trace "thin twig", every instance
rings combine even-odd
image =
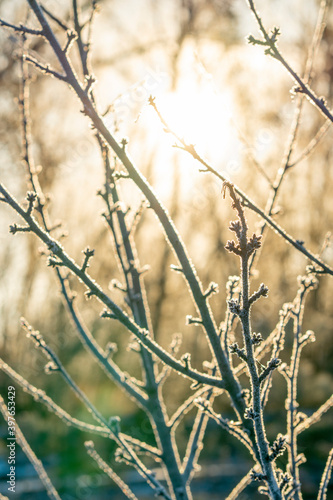
[[[290,163],[289,164],[289,168],[292,168],[299,164],[302,161],[307,158],[312,154],[314,150],[326,134],[330,128],[332,124],[328,119],[320,128],[313,139],[312,139],[308,145],[300,154],[297,158]]]
[[[12,442],[17,441],[25,454],[35,469],[40,479],[46,490],[48,495],[51,500],[61,500],[59,495],[53,485],[41,461],[37,457],[31,448],[19,426],[16,420],[15,422],[15,441]],[[7,422],[10,417],[7,407],[2,396],[0,394],[0,410],[3,416]]]
[[[180,373],[189,378],[198,382],[221,388],[225,387],[224,381],[216,377],[211,377],[201,373],[181,363],[168,353],[152,339],[149,336],[149,332],[140,327],[113,301],[108,297],[90,276],[86,273],[82,272],[81,267],[76,264],[65,252],[60,244],[40,227],[33,216],[27,214],[25,210],[19,205],[2,184],[0,184],[0,191],[3,195],[6,201],[21,217],[25,219],[31,229],[48,247],[51,252],[58,258],[60,262],[76,275],[87,287],[90,295],[94,296],[98,299],[114,314],[116,318],[134,334],[142,344],[159,357],[164,362]],[[52,262],[52,265],[58,265],[58,261]]]
[[[237,185],[233,184],[233,189],[241,198],[246,207],[261,217],[265,221],[283,238],[295,248],[306,256],[311,261],[319,267],[321,272],[329,274],[333,276],[333,269],[314,254],[305,248],[305,246],[291,236],[264,211],[241,190]],[[207,172],[210,172],[223,182],[228,181],[227,177],[208,164],[208,162],[201,157],[197,152],[193,144],[189,145],[181,138],[170,129],[158,110],[153,99],[151,98],[150,103],[154,108],[165,128],[173,135],[174,135],[181,145],[179,148],[187,152],[196,160],[204,166]]]
[[[300,489],[299,464],[297,446],[297,437],[298,433],[296,430],[298,423],[297,385],[299,372],[300,359],[302,350],[308,341],[314,340],[311,332],[302,335],[302,326],[304,311],[304,303],[307,295],[310,290],[316,288],[317,284],[317,279],[312,276],[300,277],[300,286],[292,308],[292,316],[294,324],[294,338],[290,366],[283,369],[283,373],[287,381],[288,393],[286,402],[287,416],[288,448],[289,459],[288,464],[289,472],[293,480],[293,484],[295,489],[294,496],[295,500],[301,500],[302,496]]]
[[[80,15],[79,6],[77,0],[73,0],[72,5],[74,20],[74,27],[77,34],[77,44],[79,49],[81,64],[82,62],[83,72],[84,76],[88,76],[89,72],[87,64],[87,57],[88,55],[87,48],[82,39],[82,27],[79,20],[79,13]]]
[[[18,26],[7,22],[1,19],[0,20],[0,26],[11,29],[18,33],[29,34],[39,36],[44,36],[44,34],[43,30],[37,30],[31,29],[26,27],[21,24]]]
[[[69,26],[67,25],[61,20],[53,13],[48,9],[45,6],[41,5],[41,8],[45,14],[47,14],[48,17],[58,24],[58,26],[64,30],[65,31],[69,31]]]
[[[239,256],[241,263],[241,281],[242,291],[240,304],[234,300],[230,300],[228,304],[231,312],[238,315],[242,326],[242,330],[245,349],[235,351],[245,357],[249,372],[251,384],[252,406],[246,409],[246,418],[252,420],[255,429],[256,437],[256,445],[259,456],[259,462],[267,485],[269,489],[270,495],[273,500],[281,500],[282,496],[277,481],[276,472],[269,457],[269,445],[266,437],[261,396],[261,375],[259,375],[256,362],[254,355],[254,346],[251,328],[250,313],[251,307],[253,302],[249,293],[249,259],[254,250],[260,247],[260,238],[254,234],[250,239],[248,236],[248,226],[245,218],[244,209],[239,198],[236,195],[236,191],[230,182],[225,182],[223,189],[223,194],[228,187],[232,201],[232,205],[238,215],[238,220],[230,223],[229,229],[235,233],[236,237],[236,242],[229,240],[225,248],[229,251],[234,253]],[[256,295],[267,296],[268,289],[262,285]]]
[[[41,63],[36,59],[26,54],[25,53],[24,58],[24,59],[35,67],[40,71],[45,74],[47,74],[53,76],[62,81],[67,81],[67,77],[52,69],[51,69],[49,65],[45,65]]]
[[[80,338],[86,348],[93,354],[109,376],[111,376],[122,388],[126,389],[130,396],[135,398],[139,404],[143,407],[145,406],[146,398],[144,394],[139,391],[131,381],[107,355],[100,347],[84,324],[75,305],[69,286],[68,280],[64,279],[57,267],[56,273],[66,305],[76,327]],[[42,218],[43,224],[46,231],[49,232],[48,213],[45,204],[45,197],[39,182],[37,170],[34,165],[33,156],[31,152],[31,131],[29,111],[29,77],[26,63],[22,57],[22,85],[21,89],[20,102],[22,117],[22,137],[23,157],[27,168],[29,181],[33,190],[37,195],[37,209]]]
[[[265,169],[259,162],[253,153],[253,149],[249,143],[245,135],[240,129],[239,127],[235,127],[237,128],[237,132],[241,141],[243,142],[246,147],[246,156],[250,158],[251,161],[260,174],[264,177],[270,187],[273,188],[273,183],[269,176],[268,175]]]
[[[271,216],[273,212],[284,179],[289,169],[295,167],[299,162],[307,157],[315,148],[326,132],[325,125],[319,130],[315,137],[297,160],[291,161],[292,156],[298,135],[300,126],[305,96],[302,94],[298,96],[297,105],[290,132],[285,154],[281,166],[278,170],[273,185],[270,196],[268,198],[265,209],[265,213]],[[323,34],[325,23],[324,22],[327,11],[327,0],[322,0],[312,41],[308,54],[303,78],[306,83],[310,83],[313,65]],[[261,249],[254,253],[251,259],[250,266],[250,272],[258,260]],[[264,237],[266,231],[267,223],[263,222],[259,233]],[[327,124],[331,123],[328,119]]]
[[[97,434],[105,437],[112,438],[109,430],[103,426],[99,426],[87,423],[77,419],[69,414],[52,400],[44,391],[31,384],[0,358],[0,369],[10,377],[15,382],[21,386],[23,390],[32,396],[34,400],[44,405],[49,411],[53,413],[64,422],[68,425],[72,426],[82,431]],[[134,447],[159,459],[161,455],[158,449],[126,434],[121,433],[122,438]]]
[[[138,500],[130,488],[124,482],[104,460],[100,456],[95,449],[94,443],[91,441],[86,441],[85,445],[87,452],[95,461],[100,469],[112,479],[117,485],[121,490],[126,497],[131,500]]]
[[[294,90],[297,93],[305,94],[315,106],[320,110],[322,114],[332,122],[333,122],[333,118],[332,111],[328,108],[324,99],[318,97],[310,87],[307,82],[302,79],[292,68],[280,52],[276,44],[276,39],[279,32],[274,33],[270,36],[267,32],[263,24],[262,20],[257,11],[253,0],[247,0],[250,8],[255,17],[261,32],[264,38],[264,41],[257,40],[253,38],[249,38],[250,43],[263,45],[267,46],[266,53],[280,62],[298,85]]]
[[[132,231],[128,229],[127,222],[125,218],[126,213],[121,208],[119,190],[113,170],[110,165],[109,152],[101,138],[97,135],[105,167],[105,191],[103,195],[108,211],[107,221],[112,232],[121,269],[126,282],[127,297],[135,322],[140,326],[153,334],[150,318],[150,312],[142,273],[139,268],[139,261]],[[154,360],[150,352],[141,347],[140,352],[143,368],[144,387],[148,396],[148,400],[145,407],[146,411],[155,423],[154,427],[156,439],[160,444],[162,451],[163,462],[167,471],[169,483],[174,491],[185,491],[185,485],[179,469],[179,455],[177,445],[173,437],[172,431],[167,424],[167,417],[164,407],[165,403],[159,386]],[[121,245],[118,240],[118,232],[120,236]],[[113,207],[118,207],[114,211]],[[111,200],[113,205],[111,208]]]
[[[232,491],[225,500],[237,500],[244,489],[251,483],[252,479],[251,475],[251,471],[245,475]]]
[[[72,390],[79,400],[81,400],[85,406],[97,422],[101,423],[105,428],[109,430],[110,434],[126,455],[130,457],[129,463],[137,469],[138,471],[146,480],[151,487],[158,490],[166,499],[171,500],[164,487],[154,478],[152,474],[142,462],[137,455],[132,447],[122,438],[118,424],[113,425],[112,421],[108,422],[91,402],[83,391],[78,386],[64,367],[55,353],[46,343],[39,332],[32,329],[30,325],[23,320],[23,325],[29,336],[33,339],[36,344],[50,360],[50,362],[47,366],[50,371],[58,371]]]
[[[71,296],[68,280],[61,280],[61,288],[67,307],[75,325],[81,341],[83,345],[89,353],[93,355],[109,377],[114,381],[132,397],[133,397],[142,408],[145,408],[147,403],[147,396],[135,385],[130,377],[126,375],[108,355],[98,344],[90,332],[85,325],[76,306],[75,301]]]
[[[199,389],[193,394],[181,405],[178,408],[169,420],[168,425],[175,430],[175,429],[180,422],[182,418],[186,415],[188,411],[190,411],[194,404],[195,404],[195,400],[200,397],[204,394],[210,391],[210,387],[204,387]]]
[[[300,423],[299,423],[295,429],[295,432],[297,435],[306,430],[311,426],[316,423],[320,421],[321,417],[333,406],[333,395],[323,404],[310,416],[306,418]]]
[[[195,473],[197,468],[197,464],[199,459],[202,448],[202,443],[205,433],[209,417],[206,412],[201,409],[203,408],[198,408],[198,410],[187,445],[182,467],[184,480],[189,484]],[[216,396],[211,389],[206,397],[210,403],[213,401]]]
[[[215,357],[220,371],[233,401],[235,407],[239,414],[244,414],[244,403],[241,397],[241,391],[239,383],[234,376],[219,341],[217,329],[209,304],[204,296],[201,284],[183,243],[167,212],[146,180],[131,161],[122,147],[116,141],[97,112],[93,103],[77,79],[70,63],[66,57],[39,7],[37,0],[28,0],[29,3],[45,32],[46,36],[65,72],[73,89],[83,104],[85,113],[89,116],[93,124],[116,154],[133,180],[146,197],[161,223],[168,239],[182,267],[184,276],[191,290],[196,306],[200,312],[202,322],[208,338],[212,353]]]
[[[332,448],[328,456],[328,457],[324,471],[322,476],[320,486],[317,500],[326,500],[327,498],[327,490],[328,486],[331,476],[333,464],[333,448]]]

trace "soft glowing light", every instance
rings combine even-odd
[[[214,161],[226,160],[232,150],[230,147],[236,134],[232,124],[232,99],[229,93],[216,93],[211,85],[204,84],[200,86],[194,82],[186,81],[174,92],[169,92],[158,98],[158,107],[164,117],[172,130],[174,131],[189,144],[195,144],[200,153],[207,156]]]

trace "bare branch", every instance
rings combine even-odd
[[[58,24],[59,27],[65,31],[69,31],[69,26],[64,23],[63,20],[61,20],[47,9],[45,6],[41,5],[41,8],[45,14],[47,14],[48,17]]]
[[[98,299],[109,309],[114,313],[115,317],[135,335],[142,344],[159,357],[163,361],[177,371],[187,377],[198,382],[221,388],[225,388],[225,382],[217,377],[212,377],[202,374],[194,369],[188,368],[182,363],[178,361],[157,344],[154,340],[149,337],[149,332],[139,327],[135,322],[130,319],[126,313],[107,296],[91,277],[80,268],[64,251],[61,245],[53,238],[42,229],[31,215],[29,216],[9,193],[0,183],[0,191],[3,195],[5,199],[19,215],[27,221],[31,230],[45,243],[52,254],[59,258],[63,266],[67,267],[71,271],[88,287],[88,293],[94,296]]]
[[[323,473],[320,485],[318,496],[318,500],[326,500],[327,496],[327,489],[331,476],[333,464],[333,448],[332,448],[329,454],[326,464],[325,469]]]
[[[256,39],[250,35],[249,38],[249,43],[267,46],[265,53],[277,60],[282,64],[297,84],[293,89],[296,94],[305,94],[315,106],[320,110],[322,114],[332,122],[333,122],[333,117],[332,112],[328,107],[325,100],[321,97],[318,97],[310,87],[307,82],[302,79],[292,68],[279,51],[276,44],[277,38],[274,34],[269,35],[266,30],[260,17],[257,11],[253,0],[248,0],[249,6],[256,19],[260,30],[265,40],[261,41]],[[279,35],[278,31],[275,35]]]
[[[117,485],[121,490],[126,497],[131,500],[138,500],[137,498],[131,490],[122,480],[112,469],[101,457],[97,452],[92,441],[86,441],[85,445],[87,452],[96,462],[99,468],[111,478]]]
[[[41,461],[37,457],[31,448],[27,441],[18,424],[15,419],[15,441],[10,441],[10,444],[17,441],[25,454],[35,469],[40,479],[46,490],[48,495],[51,500],[61,500],[50,479]],[[11,418],[6,405],[2,396],[0,394],[0,410],[5,420],[7,421]]]
[[[251,471],[247,473],[227,497],[226,500],[237,500],[242,492],[248,485],[252,480],[251,474],[252,470]]]
[[[317,411],[314,412],[311,416],[303,418],[297,426],[296,425],[295,431],[297,435],[306,430],[311,426],[316,423],[320,421],[321,417],[333,406],[333,394],[324,404],[319,407]]]
[[[44,36],[44,34],[43,30],[36,30],[26,27],[21,24],[18,26],[12,24],[0,19],[0,26],[11,29],[18,33],[29,34],[37,36]]]
[[[87,423],[77,419],[69,414],[52,400],[44,391],[32,385],[0,358],[0,369],[10,377],[14,381],[22,387],[24,391],[30,394],[34,399],[36,401],[42,404],[51,412],[55,414],[58,418],[67,424],[85,432],[89,432],[110,438],[112,437],[108,429],[103,426],[99,426]],[[158,459],[160,458],[161,454],[158,449],[151,446],[126,434],[121,433],[122,438],[137,449],[150,454]]]
[[[306,256],[310,260],[314,263],[324,272],[333,276],[333,269],[314,254],[305,248],[304,245],[300,245],[298,241],[291,236],[267,214],[240,189],[240,188],[233,184],[235,192],[240,196],[244,205],[258,215],[276,231],[283,238],[295,248]],[[226,176],[216,170],[205,161],[197,152],[193,144],[188,145],[185,141],[174,133],[169,127],[158,110],[153,98],[150,98],[150,103],[154,108],[166,130],[174,135],[181,144],[180,150],[181,149],[187,152],[196,160],[203,165],[206,169],[223,182],[229,182]]]
[[[52,69],[51,69],[49,65],[45,65],[41,63],[36,59],[24,53],[24,57],[25,61],[26,61],[34,66],[40,71],[45,74],[49,74],[49,75],[53,76],[62,81],[67,81],[67,77]]]

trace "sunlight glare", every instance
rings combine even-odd
[[[183,81],[181,86],[175,91],[166,93],[158,97],[158,108],[171,129],[175,132],[189,144],[194,144],[200,154],[206,156],[211,160],[220,162],[227,159],[232,150],[230,147],[236,135],[232,125],[232,97],[229,92],[221,93],[215,92],[211,85],[205,84],[200,86],[194,81]]]

